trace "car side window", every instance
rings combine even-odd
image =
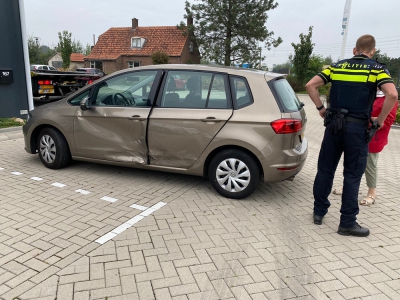
[[[158,71],[154,71],[143,71],[126,73],[109,79],[105,81],[103,81],[96,85],[96,91],[94,96],[92,97],[91,102],[93,106],[122,106],[145,107],[152,106],[152,99],[149,99],[149,95],[154,81]]]
[[[234,103],[234,107],[235,109],[239,109],[247,106],[253,103],[253,99],[246,79],[242,77],[230,76],[231,88],[232,96]]]
[[[89,97],[90,91],[90,89],[89,89],[84,92],[80,94],[74,98],[70,100],[69,101],[70,104],[74,106],[76,106],[80,105],[81,100],[85,98],[85,97]]]
[[[225,75],[216,74],[209,72],[181,71],[169,71],[166,78],[159,106],[169,108],[191,108],[195,109],[208,108],[228,108],[230,106],[226,92],[226,84]]]

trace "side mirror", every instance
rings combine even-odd
[[[90,108],[89,101],[89,97],[87,96],[83,98],[80,102],[80,107],[82,111],[85,111],[89,109]]]

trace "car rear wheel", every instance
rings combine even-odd
[[[45,128],[39,133],[38,140],[38,152],[40,159],[45,166],[51,169],[59,169],[64,167],[68,165],[71,161],[71,157],[69,147],[67,142],[63,135],[58,131],[52,128]]]
[[[260,170],[255,160],[250,155],[243,151],[234,149],[229,150],[225,150],[217,154],[211,161],[209,169],[209,178],[212,185],[218,193],[227,198],[240,199],[244,198],[252,194],[256,188],[260,178]]]

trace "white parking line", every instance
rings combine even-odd
[[[79,189],[77,190],[75,190],[75,192],[80,193],[84,195],[90,194],[91,192],[85,190]]]
[[[60,183],[56,182],[56,183],[51,184],[52,186],[59,187],[61,188],[67,186],[64,184]]]
[[[147,207],[135,204],[133,204],[129,207],[133,208],[144,211],[145,210],[149,208]]]
[[[19,172],[11,172],[11,174],[19,176],[19,175],[23,175],[23,173]]]
[[[104,200],[109,202],[113,202],[111,203],[118,201],[118,199],[106,196],[103,197],[99,199]]]
[[[114,229],[110,232],[97,239],[98,240],[94,241],[100,244],[103,244],[108,241],[115,237],[117,235],[121,233],[143,219],[147,216],[151,214],[162,207],[168,203],[162,202],[158,202],[158,203],[149,208],[145,210],[140,214],[136,216]]]
[[[40,181],[44,179],[37,177],[36,177],[31,177],[30,179],[37,181]]]

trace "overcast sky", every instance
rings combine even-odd
[[[96,38],[111,27],[131,27],[131,19],[136,17],[139,21],[139,26],[174,26],[183,20],[185,0],[74,0],[62,1],[24,0],[27,34],[34,37],[39,37],[41,45],[55,46],[58,42],[58,32],[66,30],[72,33],[72,38],[84,45],[93,43],[93,34]],[[265,62],[270,68],[274,64],[283,63],[287,61],[289,54],[293,52],[292,42],[299,43],[299,33],[307,34],[309,26],[314,26],[313,35],[313,40],[315,44],[314,53],[326,56],[331,55],[333,60],[337,60],[340,55],[343,37],[341,31],[345,0],[277,0],[278,4],[277,8],[268,12],[267,29],[274,32],[276,37],[280,36],[284,40],[280,46],[270,51],[265,50],[262,55],[266,56]],[[391,57],[400,57],[400,0],[385,0],[382,9],[383,2],[368,0],[352,0],[346,51],[346,57],[352,56],[352,50],[358,37],[364,34],[373,34],[377,41],[377,48]]]

